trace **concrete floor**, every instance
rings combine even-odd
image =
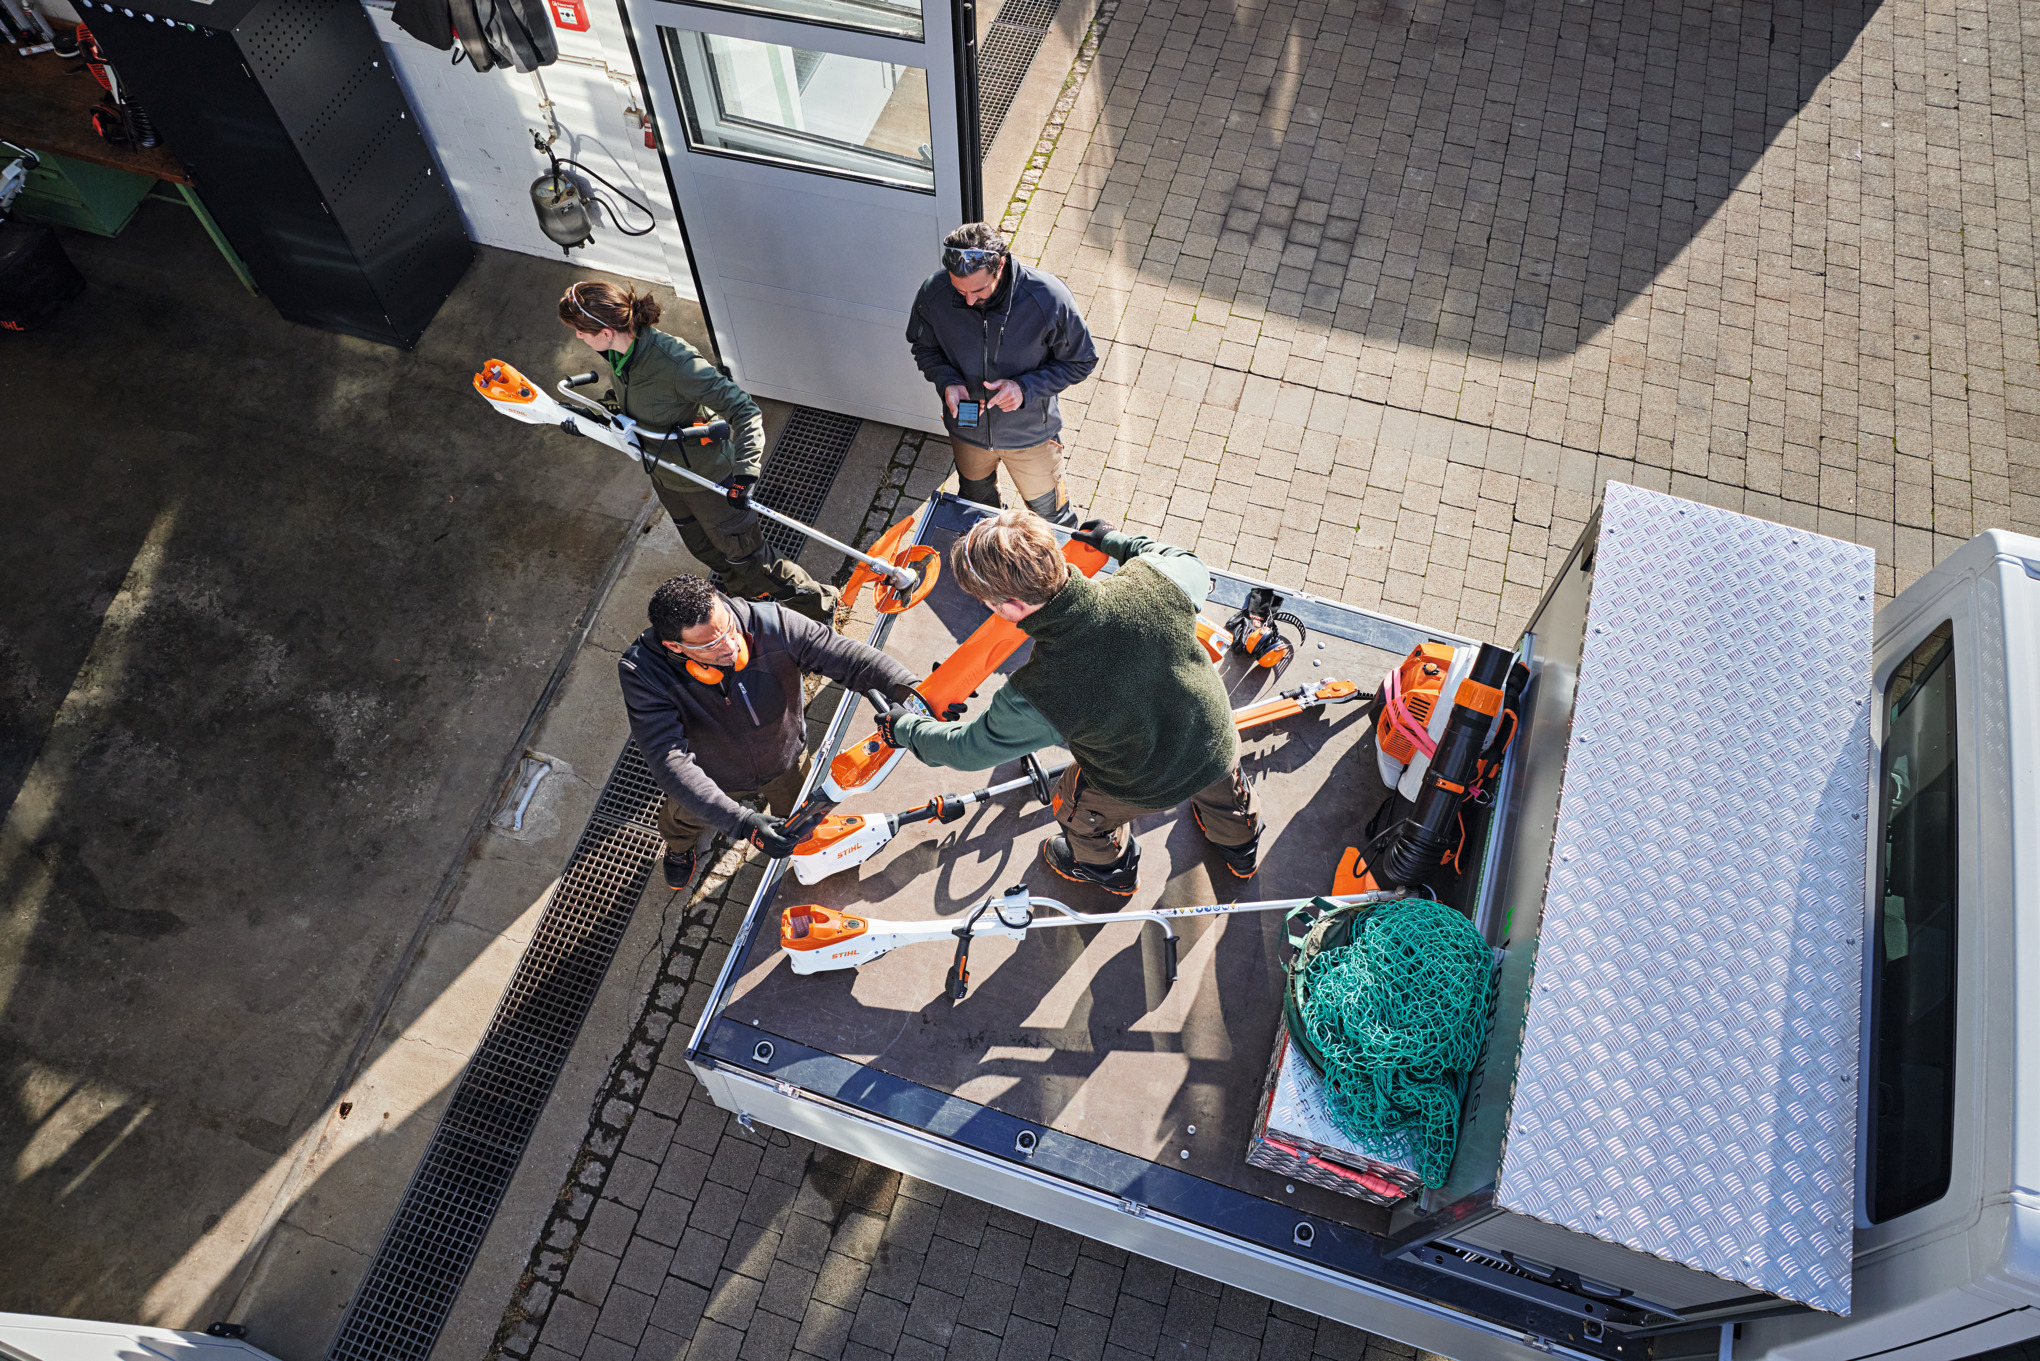
[[[614,455],[495,418],[468,389],[479,360],[499,354],[539,374],[566,370],[576,349],[552,315],[568,266],[485,249],[414,353],[295,327],[239,287],[187,212],[152,202],[121,238],[63,237],[91,287],[44,330],[5,339],[0,486],[0,808],[0,1151],[8,1166],[0,1270],[9,1309],[201,1327],[227,1310],[314,1130],[369,1054],[413,953],[452,888],[471,835],[647,493],[643,476]],[[436,973],[457,977],[490,937],[434,938]],[[362,1211],[377,1235],[388,1206]]]

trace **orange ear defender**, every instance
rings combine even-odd
[[[705,684],[719,685],[725,677],[725,670],[689,658],[684,661],[687,672],[695,679]],[[736,635],[736,656],[728,670],[739,672],[746,668],[750,659],[750,649],[748,635],[739,631]]]
[[[1307,636],[1307,629],[1293,613],[1280,610],[1281,597],[1272,590],[1264,587],[1251,589],[1243,608],[1229,620],[1225,630],[1232,636],[1232,648],[1260,667],[1273,668],[1288,659],[1297,645]],[[1280,624],[1288,624],[1298,632],[1294,643],[1281,631]]]

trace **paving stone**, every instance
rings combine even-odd
[[[869,1264],[831,1251],[825,1258],[818,1274],[813,1297],[842,1308],[854,1310],[865,1289],[865,1282],[869,1272]]]
[[[602,1189],[602,1195],[606,1199],[634,1209],[643,1205],[659,1170],[658,1163],[620,1153],[614,1161]]]
[[[797,1347],[804,1352],[827,1361],[832,1361],[840,1355],[855,1318],[853,1313],[817,1299],[810,1302],[797,1337]]]
[[[669,1276],[662,1286],[649,1318],[650,1327],[685,1338],[690,1337],[705,1311],[709,1296],[707,1290],[700,1285],[676,1276]]]
[[[1053,1326],[1061,1318],[1070,1286],[1068,1278],[1030,1266],[1022,1269],[1012,1311],[1018,1316]]]
[[[711,1320],[704,1320],[697,1328],[687,1354],[688,1361],[737,1361],[745,1337],[742,1332]]]
[[[704,1287],[713,1286],[728,1246],[728,1240],[696,1228],[689,1228],[684,1234],[669,1267],[671,1274]]]
[[[692,1203],[668,1192],[650,1189],[634,1227],[639,1235],[670,1246],[678,1245],[693,1207]]]
[[[575,1253],[562,1284],[563,1292],[588,1303],[599,1305],[605,1296],[619,1264],[619,1258],[596,1250],[584,1244]]]
[[[904,1330],[907,1334],[946,1347],[952,1338],[962,1303],[961,1297],[924,1282],[917,1289],[910,1305]]]
[[[632,1240],[622,1261],[615,1273],[615,1283],[655,1296],[667,1276],[675,1255],[673,1247],[638,1236]]]
[[[672,1120],[640,1109],[624,1139],[622,1150],[625,1154],[654,1161],[662,1160],[672,1139],[675,1126]]]
[[[638,1361],[684,1361],[689,1343],[689,1338],[654,1327],[649,1327],[634,1350]]]
[[[704,1313],[706,1317],[740,1330],[748,1327],[757,1308],[763,1282],[725,1270],[719,1273]]]
[[[613,1201],[598,1201],[581,1236],[581,1243],[595,1250],[620,1257],[628,1247],[637,1219],[636,1213],[628,1207]]]
[[[556,1297],[546,1319],[540,1339],[543,1344],[575,1356],[582,1352],[599,1316],[598,1306],[572,1296],[562,1295]]]
[[[1002,1333],[1011,1314],[1016,1288],[1012,1284],[974,1274],[965,1287],[962,1305],[958,1313],[958,1323],[963,1326],[988,1333]]]
[[[643,1334],[656,1300],[656,1296],[618,1284],[610,1290],[601,1310],[595,1329],[597,1335],[613,1339],[633,1347]]]
[[[1067,1304],[1098,1314],[1109,1315],[1119,1294],[1123,1272],[1121,1268],[1085,1255],[1079,1258],[1073,1266]]]
[[[762,1311],[753,1315],[740,1352],[743,1361],[783,1361],[794,1354],[801,1325],[799,1318],[789,1318]]]
[[[1056,1333],[1054,1328],[1038,1322],[1015,1318],[1003,1333],[999,1357],[1000,1361],[1049,1361]]]
[[[850,1336],[852,1341],[882,1351],[890,1351],[901,1336],[910,1306],[897,1300],[867,1291],[858,1305]]]
[[[1070,1361],[1098,1361],[1105,1349],[1111,1328],[1111,1317],[1069,1306],[1064,1309],[1059,1319],[1052,1354]]]
[[[636,1340],[624,1341],[598,1334],[592,1337],[582,1355],[582,1361],[632,1361],[636,1354]]]
[[[896,1248],[889,1240],[881,1243],[866,1281],[866,1289],[902,1301],[910,1301],[925,1267],[925,1254]]]
[[[1113,1344],[1135,1351],[1144,1356],[1152,1356],[1158,1344],[1166,1314],[1164,1307],[1124,1292],[1117,1301],[1108,1340]]]
[[[996,1361],[1002,1342],[998,1335],[960,1326],[953,1337],[946,1352],[949,1361]]]

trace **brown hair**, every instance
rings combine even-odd
[[[951,546],[951,565],[957,581],[965,591],[985,604],[995,606],[1011,599],[1030,605],[1046,604],[1068,581],[1069,567],[1046,520],[1031,511],[1014,507],[977,523]]]
[[[596,334],[606,329],[632,334],[659,321],[662,310],[660,304],[649,292],[641,294],[634,288],[626,288],[604,281],[583,281],[572,284],[560,300],[558,311],[561,320],[582,334]]]

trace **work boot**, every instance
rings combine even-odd
[[[1075,529],[1081,524],[1078,515],[1059,483],[1057,488],[1038,497],[1027,499],[1026,506],[1054,526]]]
[[[690,888],[698,867],[699,855],[698,847],[689,847],[682,851],[676,851],[669,845],[663,858],[662,869],[665,882],[669,890],[681,892]]]
[[[959,495],[962,499],[997,510],[1002,507],[996,475],[982,479],[966,479],[959,474]]]
[[[1261,837],[1259,830],[1248,843],[1236,846],[1227,846],[1211,841],[1209,833],[1197,808],[1193,806],[1191,810],[1196,824],[1228,870],[1236,877],[1243,879],[1252,878],[1257,870],[1259,844]]]
[[[1071,881],[1096,885],[1115,895],[1131,897],[1136,887],[1140,852],[1138,843],[1129,836],[1126,849],[1118,860],[1108,865],[1094,866],[1077,861],[1066,837],[1061,833],[1055,833],[1042,844],[1041,859],[1057,874]]]

